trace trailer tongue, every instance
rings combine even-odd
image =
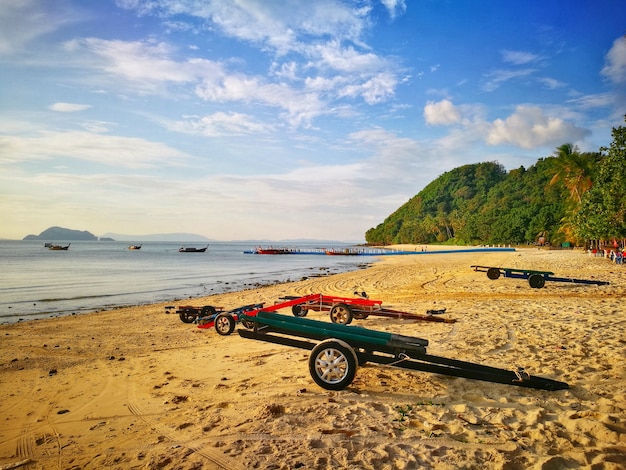
[[[321,387],[328,390],[342,390],[352,383],[359,365],[370,362],[407,369],[416,370],[485,381],[553,391],[570,388],[567,383],[529,375],[522,367],[512,371],[427,354],[426,349],[428,341],[424,339],[372,330],[360,327],[325,322],[283,315],[262,310],[252,314],[248,312],[240,314],[240,319],[253,326],[253,329],[239,329],[238,332],[241,337],[310,350],[309,371],[314,381]]]

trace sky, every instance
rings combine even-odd
[[[365,234],[440,175],[462,165],[496,160],[508,170],[532,165],[564,143],[573,143],[583,151],[597,151],[611,142],[611,128],[623,125],[626,112],[626,0],[524,0],[512,2],[485,0],[13,0],[0,0],[0,238],[17,239],[56,226],[102,234],[196,233],[215,240],[249,240],[321,239],[363,242]]]

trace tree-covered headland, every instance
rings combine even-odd
[[[524,244],[547,243],[553,245],[581,246],[588,243],[626,239],[626,127],[621,126],[612,130],[613,140],[609,147],[601,147],[598,152],[581,152],[573,144],[562,144],[550,157],[542,158],[528,168],[521,167],[507,172],[498,162],[486,162],[466,165],[444,173],[389,216],[381,224],[366,231],[366,241],[371,244],[413,244],[444,243],[464,245],[475,244]]]

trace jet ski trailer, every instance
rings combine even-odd
[[[471,265],[471,268],[478,272],[485,272],[490,280],[497,280],[501,275],[506,278],[527,279],[531,288],[543,288],[546,282],[562,282],[582,284],[593,285],[609,285],[609,282],[605,281],[567,278],[559,277],[554,277],[554,272],[513,268],[495,267]]]
[[[241,312],[238,319],[251,328],[237,330],[241,337],[310,350],[308,365],[313,380],[321,387],[328,390],[342,390],[349,386],[354,379],[358,367],[368,362],[389,366],[524,387],[554,391],[570,388],[567,383],[531,375],[522,368],[508,370],[427,354],[426,349],[429,340],[368,329],[362,327],[331,323],[279,314],[270,311],[261,310],[254,312]]]

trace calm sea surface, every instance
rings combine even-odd
[[[354,270],[373,260],[360,257],[313,255],[261,255],[243,254],[252,248],[254,244],[212,242],[206,253],[178,253],[181,243],[165,242],[144,243],[140,250],[128,250],[129,242],[72,242],[68,251],[50,251],[39,241],[0,241],[0,323],[12,323],[17,321],[81,313],[121,306],[154,303],[240,290],[280,282],[299,280],[304,277]],[[296,248],[311,251],[321,246],[302,244]],[[204,247],[203,243],[192,243],[184,246]],[[349,245],[336,245],[326,247],[341,249]],[[265,246],[269,243],[258,243]]]

